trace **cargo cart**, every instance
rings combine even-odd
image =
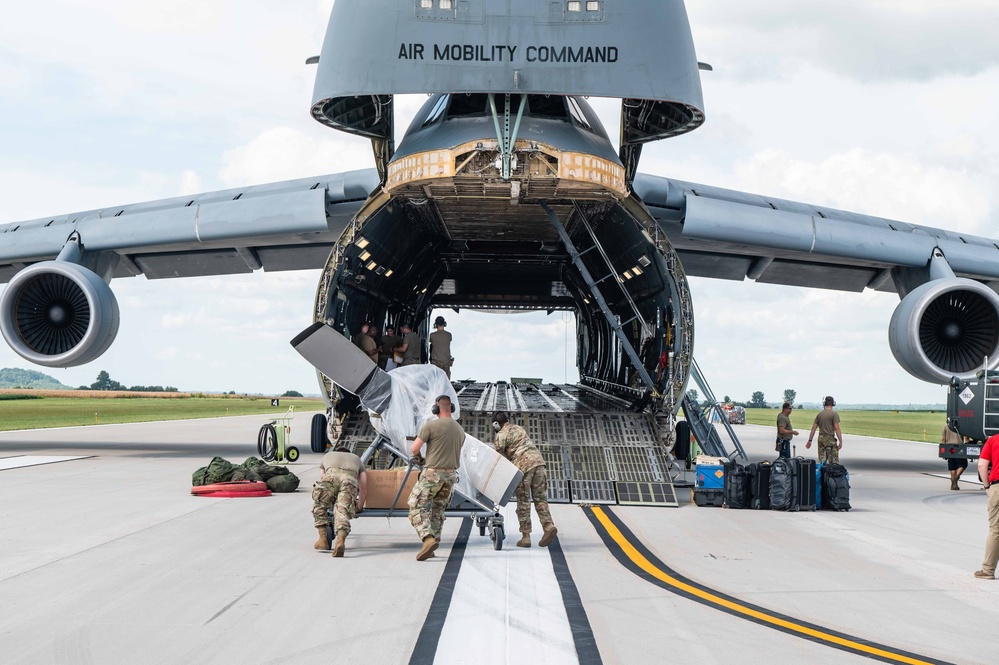
[[[471,519],[478,528],[480,537],[488,535],[496,551],[501,550],[505,537],[504,518],[499,508],[482,495],[470,496],[456,485],[449,507],[445,511],[445,517],[466,518]],[[366,466],[376,454],[383,452],[388,454],[390,458],[389,467],[404,468],[406,472],[396,492],[390,508],[366,508],[356,516],[361,517],[385,517],[408,516],[408,509],[396,508],[411,475],[420,471],[421,467],[415,463],[408,451],[401,450],[386,437],[379,435],[361,456],[361,460]],[[332,543],[335,538],[332,523],[333,517],[331,509],[327,533],[328,542]]]

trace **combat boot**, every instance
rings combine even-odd
[[[437,540],[432,536],[428,535],[423,540],[423,545],[416,557],[417,561],[423,561],[429,558],[437,548],[439,544]]]
[[[345,549],[345,541],[347,534],[345,530],[342,529],[338,531],[336,540],[332,548],[333,549],[332,556],[338,558],[343,557]]]
[[[539,547],[545,547],[549,546],[552,541],[555,537],[557,533],[557,528],[553,524],[548,526],[544,528],[544,533],[539,542]]]
[[[319,538],[314,545],[314,549],[319,550],[326,550],[330,547],[327,535],[326,526],[317,527]]]
[[[527,548],[531,547],[532,543],[531,542],[530,533],[523,533],[521,538],[516,544],[516,546],[521,547]]]

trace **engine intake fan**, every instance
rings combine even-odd
[[[63,261],[47,261],[30,266],[16,274],[0,297],[0,332],[14,351],[30,362],[49,367],[71,367],[88,363],[103,354],[115,339],[119,325],[119,311],[116,299],[109,286],[94,272],[77,264]]]
[[[889,340],[892,351],[899,364],[913,376],[932,383],[947,384],[954,375],[963,379],[972,378],[988,357],[990,370],[999,364],[999,295],[983,284],[970,279],[952,278],[931,281],[915,289],[904,298],[893,314],[889,328]]]

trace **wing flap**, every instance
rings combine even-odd
[[[174,198],[26,221],[0,226],[0,283],[5,283],[27,264],[55,258],[72,232],[78,231],[87,252],[114,252],[120,260],[113,277],[144,275],[150,278],[239,274],[262,268],[266,271],[292,270],[322,267],[337,238],[372,190],[379,186],[376,171],[371,169]]]
[[[999,245],[994,240],[872,216],[753,194],[639,174],[633,186],[678,252],[689,275],[729,279],[751,278],[761,282],[860,291],[865,287],[890,292],[896,290],[889,274],[894,267],[926,268],[935,247],[940,249],[956,274],[993,284],[999,277]]]

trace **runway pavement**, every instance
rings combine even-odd
[[[291,468],[303,481],[298,493],[253,499],[215,499],[190,496],[190,474],[218,454],[236,463],[253,454],[262,416],[0,433],[0,663],[17,663],[476,663],[846,663],[862,661],[992,663],[999,619],[999,583],[972,579],[982,560],[986,527],[984,491],[970,481],[955,493],[938,474],[946,468],[932,445],[847,436],[841,459],[851,471],[852,512],[787,513],[694,507],[680,489],[680,508],[552,506],[559,533],[555,551],[516,548],[516,519],[509,508],[507,538],[502,552],[457,519],[448,519],[436,558],[415,562],[419,543],[406,518],[358,518],[342,560],[314,552],[310,488],[318,476],[318,455],[307,452]],[[753,460],[773,457],[773,429],[741,425],[737,431]],[[293,426],[293,441],[307,451],[307,422]],[[17,467],[16,456],[49,457],[46,464]]]

